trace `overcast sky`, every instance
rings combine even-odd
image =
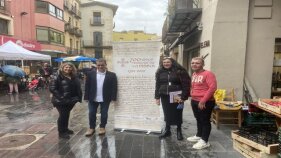
[[[143,30],[148,33],[156,33],[160,36],[162,31],[162,26],[165,19],[165,14],[167,6],[167,0],[97,0],[99,1],[108,3],[118,5],[118,9],[116,14],[114,18],[115,24],[115,31],[132,30]]]

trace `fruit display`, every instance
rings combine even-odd
[[[275,113],[280,114],[281,114],[281,100],[279,99],[259,99],[258,104],[258,106],[262,107]]]
[[[264,100],[263,102],[269,105],[274,106],[281,106],[281,101],[277,100]]]

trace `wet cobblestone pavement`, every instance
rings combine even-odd
[[[106,126],[107,132],[105,136],[99,136],[96,134],[89,138],[84,136],[88,126],[88,115],[86,102],[76,105],[71,114],[70,129],[73,129],[75,133],[69,140],[59,139],[57,134],[56,121],[58,115],[57,111],[53,108],[50,102],[50,93],[46,90],[41,90],[34,92],[23,92],[19,94],[7,95],[0,96],[0,158],[69,158],[123,158],[202,158],[236,158],[243,157],[233,149],[230,131],[238,127],[221,126],[219,131],[213,127],[210,138],[211,147],[200,151],[191,148],[193,144],[185,140],[181,141],[177,141],[176,136],[176,127],[172,127],[172,136],[164,140],[159,140],[156,134],[147,135],[140,132],[122,132],[113,130],[113,116],[114,106],[110,108],[108,125]],[[183,135],[185,138],[195,134],[196,127],[191,108],[187,105],[184,111]]]

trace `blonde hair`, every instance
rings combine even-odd
[[[69,62],[65,62],[67,63],[63,63],[60,65],[59,72],[60,74],[64,74],[63,69],[65,66],[70,66],[72,69],[70,76],[75,77],[77,73],[77,69],[76,69],[75,65]]]

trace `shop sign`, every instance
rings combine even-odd
[[[22,40],[9,37],[5,36],[0,36],[0,45],[2,45],[7,42],[10,41],[11,41],[21,46],[26,49],[34,51],[39,51],[41,50],[41,46],[40,43],[36,42]]]
[[[211,46],[210,45],[210,41],[208,40],[200,43],[200,47],[201,49],[207,47]]]

